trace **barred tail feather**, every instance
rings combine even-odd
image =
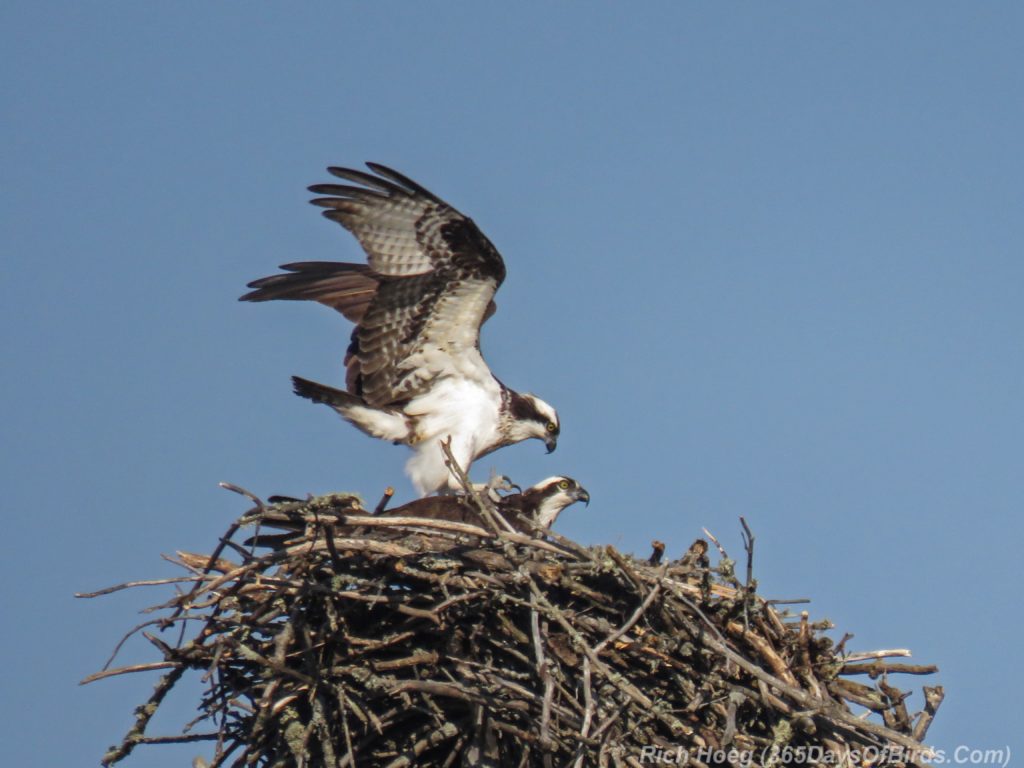
[[[412,431],[408,420],[404,414],[398,411],[371,407],[356,395],[293,375],[292,380],[295,394],[314,402],[328,405],[349,422],[370,436],[395,442],[408,443],[412,436]]]

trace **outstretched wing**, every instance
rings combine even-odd
[[[285,265],[290,274],[272,276],[249,284],[256,289],[243,300],[310,299],[331,306],[357,323],[346,360],[348,389],[371,405],[381,406],[407,400],[429,389],[431,382],[442,375],[491,376],[479,352],[479,328],[494,310],[493,297],[505,276],[505,267],[500,254],[471,220],[407,177],[379,164],[367,163],[373,174],[353,169],[330,167],[329,173],[351,184],[320,184],[309,189],[320,196],[311,202],[326,209],[323,214],[352,232],[367,253],[368,265],[314,262]]]
[[[367,255],[370,269],[378,275],[400,277],[453,268],[467,269],[492,277],[499,285],[505,275],[504,264],[498,252],[471,220],[422,187],[396,171],[375,163],[367,163],[375,175],[352,169],[331,167],[327,170],[336,177],[361,185],[320,184],[308,188],[314,193],[329,196],[313,199],[311,203],[326,208],[324,216],[341,224],[358,239]]]

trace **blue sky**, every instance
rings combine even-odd
[[[1024,396],[1023,59],[1024,10],[1007,2],[866,4],[585,3],[304,4],[7,2],[0,10],[3,298],[0,303],[2,462],[6,533],[3,559],[5,750],[9,764],[93,764],[123,732],[154,679],[125,678],[77,688],[158,591],[76,603],[72,592],[172,573],[160,553],[206,550],[246,504],[216,487],[224,479],[264,494],[357,490],[374,499],[390,483],[407,498],[403,450],[363,437],[328,411],[290,395],[290,374],[338,383],[349,325],[327,309],[303,304],[238,304],[244,284],[291,260],[356,260],[356,242],[306,203],[305,185],[329,180],[323,167],[375,160],[398,168],[472,216],[503,253],[510,273],[482,342],[491,367],[512,387],[534,391],[558,407],[564,427],[558,451],[549,457],[536,441],[501,451],[476,466],[478,476],[495,467],[525,485],[557,472],[577,477],[594,502],[561,518],[560,531],[584,541],[641,553],[658,537],[675,557],[707,526],[738,554],[740,514],[757,533],[756,573],[767,597],[812,597],[812,613],[856,634],[850,648],[910,647],[919,663],[937,662],[948,697],[929,736],[938,747],[1020,748],[1018,647]],[[129,765],[180,766],[198,749],[148,748]],[[171,703],[165,728],[192,717],[188,697]],[[146,646],[129,646],[124,661],[152,659]]]

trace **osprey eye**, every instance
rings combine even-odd
[[[546,426],[547,431],[551,433],[555,432],[557,428],[555,424],[553,422],[549,422]]]
[[[558,483],[558,487],[562,490],[568,490],[570,486],[570,484],[567,480],[563,480]]]

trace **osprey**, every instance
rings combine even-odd
[[[529,535],[535,533],[535,526],[545,530],[550,528],[563,510],[578,500],[589,505],[590,495],[575,479],[555,475],[523,491],[499,498],[495,505],[501,515],[515,531]],[[464,496],[434,496],[415,500],[404,505],[381,512],[378,517],[408,517],[466,523],[487,529],[487,525],[476,506]],[[278,549],[296,542],[298,536],[305,535],[307,523],[304,517],[275,519],[268,515],[261,522],[269,527],[291,531],[284,534],[260,534],[252,537],[244,543]],[[363,510],[355,509],[352,514],[360,514]],[[342,526],[337,533],[345,533]],[[294,499],[281,499],[289,501],[299,501]]]
[[[502,497],[496,504],[498,511],[516,531],[526,534],[533,533],[534,524],[543,529],[549,529],[563,510],[579,500],[588,505],[590,500],[589,493],[574,479],[563,476],[555,476],[547,479],[521,492]],[[419,517],[468,523],[487,528],[478,510],[465,497],[437,496],[412,501],[402,506],[382,512],[382,516],[398,516]]]
[[[466,471],[474,460],[504,446],[532,438],[544,440],[549,453],[555,449],[561,426],[555,409],[541,399],[509,389],[493,375],[480,353],[480,328],[495,310],[494,296],[506,273],[502,257],[473,221],[404,175],[376,163],[367,164],[374,174],[331,166],[329,173],[353,184],[319,184],[308,189],[321,196],[310,202],[326,209],[323,215],[351,231],[366,252],[368,263],[303,262],[281,265],[286,272],[250,282],[244,301],[313,300],[335,309],[356,324],[345,359],[347,392],[293,376],[295,394],[329,406],[366,434],[412,447],[414,454],[407,464],[407,473],[421,496],[458,485],[446,464],[439,442],[450,438],[452,455]]]

